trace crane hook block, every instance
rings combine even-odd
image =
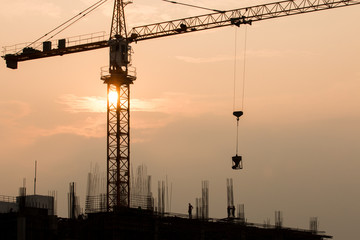
[[[237,119],[238,120],[240,116],[244,115],[243,114],[243,111],[234,111],[233,114]]]
[[[237,170],[241,169],[243,168],[242,161],[242,156],[239,156],[236,154],[237,155],[232,157],[232,161],[233,165],[232,164],[232,169]]]

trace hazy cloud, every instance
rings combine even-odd
[[[80,97],[72,94],[66,94],[59,97],[58,103],[63,104],[66,106],[64,111],[73,112],[71,113],[88,112],[106,112],[106,98],[95,96]]]
[[[214,108],[214,104],[221,104],[213,99],[219,98],[219,96],[191,95],[183,93],[174,93],[168,92],[159,98],[147,99],[131,99],[131,111],[151,112],[172,113],[180,113],[189,115],[200,114],[204,113],[210,106]],[[95,96],[82,97],[71,94],[67,94],[59,97],[58,102],[66,106],[64,110],[73,113],[82,113],[86,112],[91,113],[97,113],[106,112],[106,98]]]
[[[131,99],[131,110],[133,113],[131,123],[131,128],[141,130],[142,134],[137,137],[132,139],[133,142],[141,142],[146,141],[147,137],[152,135],[156,129],[162,128],[182,117],[193,117],[200,116],[214,109],[221,109],[224,104],[219,96],[190,95],[183,93],[174,93],[168,92],[158,98],[148,99]],[[88,137],[101,137],[105,135],[106,119],[104,114],[106,111],[106,99],[99,96],[81,97],[70,94],[66,94],[58,98],[58,103],[66,105],[64,110],[71,113],[92,113],[91,117],[84,119],[80,119],[76,122],[70,125],[65,126],[61,125],[51,129],[44,129],[38,130],[38,135],[43,136],[48,136],[58,134],[73,134]],[[217,110],[217,113],[222,112]]]
[[[132,138],[132,142],[143,142],[149,140],[158,128],[163,128],[182,117],[195,117],[204,114],[214,108],[221,109],[222,102],[220,96],[191,95],[183,93],[176,93],[168,92],[158,98],[146,99],[131,99],[131,110],[133,113],[131,123],[132,129],[141,131],[141,133]],[[106,132],[106,119],[102,113],[106,113],[106,98],[95,96],[88,96],[82,97],[71,94],[66,94],[58,98],[58,103],[65,105],[64,110],[71,113],[92,113],[92,116],[85,119],[80,119],[76,122],[70,125],[61,125],[51,129],[37,129],[38,136],[49,136],[59,134],[73,134],[88,137],[104,137]]]
[[[106,123],[102,115],[97,116],[87,117],[84,119],[80,119],[73,123],[67,125],[55,124],[55,127],[51,128],[44,128],[41,126],[37,126],[31,121],[24,120],[24,118],[32,114],[29,104],[19,101],[0,101],[0,139],[2,143],[1,147],[4,148],[15,144],[16,146],[23,145],[27,145],[33,143],[38,138],[44,136],[50,136],[58,134],[73,134],[86,137],[102,137],[105,135]]]
[[[51,17],[59,17],[61,13],[61,8],[57,5],[53,3],[49,3],[48,1],[40,0],[34,0],[30,1],[22,0],[14,0],[10,1],[6,1],[8,2],[6,4],[2,4],[0,11],[0,12],[2,16],[6,16],[15,17],[20,16],[24,17],[34,15],[45,15]]]
[[[99,116],[87,117],[86,119],[78,121],[71,125],[61,125],[56,127],[52,129],[38,129],[39,136],[50,136],[60,134],[72,134],[87,137],[93,137],[97,138],[100,137],[104,137],[106,134],[106,123],[103,115]]]
[[[21,145],[28,145],[34,143],[38,138],[48,136],[52,136],[62,134],[68,134],[81,136],[90,138],[90,137],[94,138],[103,137],[106,135],[106,124],[103,116],[98,116],[94,117],[89,117],[84,120],[80,120],[72,124],[66,125],[58,125],[53,128],[42,128],[31,124],[27,125],[22,123],[21,125],[16,122],[12,122],[15,124],[5,126],[3,122],[0,123],[0,128],[2,133],[0,138],[3,143],[1,147],[11,146],[15,145],[19,147]]]
[[[286,50],[261,49],[263,50],[248,50],[246,53],[246,57],[259,58],[266,58],[279,57],[295,55],[296,56],[314,56],[314,53],[308,51]],[[219,55],[215,56],[203,57],[181,56],[176,56],[175,58],[181,61],[183,61],[189,63],[197,63],[195,64],[204,63],[210,63],[228,61],[234,61],[234,56],[230,55]],[[243,58],[244,52],[242,51],[243,52],[238,52],[237,55],[236,59],[238,60],[242,60]]]
[[[113,1],[107,1],[98,8],[97,11],[100,11],[103,15],[108,16],[112,16],[113,12]],[[99,1],[89,0],[82,0],[80,1],[84,3],[84,7],[81,11],[88,7],[89,7]]]
[[[234,56],[226,55],[217,55],[219,56],[205,57],[196,57],[180,56],[176,56],[176,59],[186,62],[191,63],[209,63],[227,61],[234,60]]]
[[[266,49],[263,49],[259,50],[249,50],[246,52],[246,56],[250,57],[267,58],[278,57],[291,56],[291,55],[299,57],[300,56],[310,57],[315,55],[315,53],[309,51],[291,50],[284,50]]]
[[[65,111],[73,113],[90,112],[97,113],[106,112],[107,108],[107,102],[106,98],[97,96],[88,96],[82,97],[71,94],[66,94],[59,97],[58,103],[65,105]],[[154,99],[148,100],[132,99],[130,104],[132,105],[131,111],[156,111],[162,106],[163,99]]]
[[[0,121],[3,121],[10,122],[28,115],[29,114],[31,110],[29,104],[19,101],[1,101],[0,104]]]
[[[139,25],[143,25],[147,24],[152,23],[155,21],[161,21],[164,19],[159,15],[161,15],[159,7],[155,7],[150,5],[146,5],[134,3],[135,4],[129,5],[126,9],[126,14],[128,19],[132,26],[130,27],[134,27],[133,24]]]

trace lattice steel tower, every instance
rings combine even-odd
[[[107,86],[107,211],[113,211],[119,207],[130,207],[130,113],[130,86],[136,78],[135,74],[131,75],[129,70],[130,66],[130,59],[131,49],[127,40],[127,35],[125,22],[124,7],[129,3],[122,0],[115,0],[109,43],[110,51],[110,60],[109,71],[103,74],[101,78]]]

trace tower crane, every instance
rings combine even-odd
[[[217,11],[213,13],[134,27],[128,32],[126,26],[124,8],[129,2],[122,0],[114,0],[113,15],[109,40],[95,41],[84,44],[70,45],[66,46],[66,39],[59,40],[58,47],[53,49],[44,43],[43,49],[26,48],[9,52],[5,50],[4,58],[8,68],[18,69],[18,62],[63,55],[109,47],[110,51],[110,59],[108,71],[100,77],[107,86],[107,202],[107,211],[113,211],[119,207],[130,207],[130,201],[130,86],[137,79],[131,70],[130,56],[131,52],[131,43],[163,37],[188,33],[234,25],[238,27],[245,24],[251,24],[258,21],[330,9],[350,6],[360,4],[360,0],[289,0],[224,11]],[[109,96],[110,92],[117,92],[117,102],[110,101]]]

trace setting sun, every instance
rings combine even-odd
[[[111,105],[116,105],[118,97],[118,93],[115,91],[110,91],[108,95],[109,103]]]

